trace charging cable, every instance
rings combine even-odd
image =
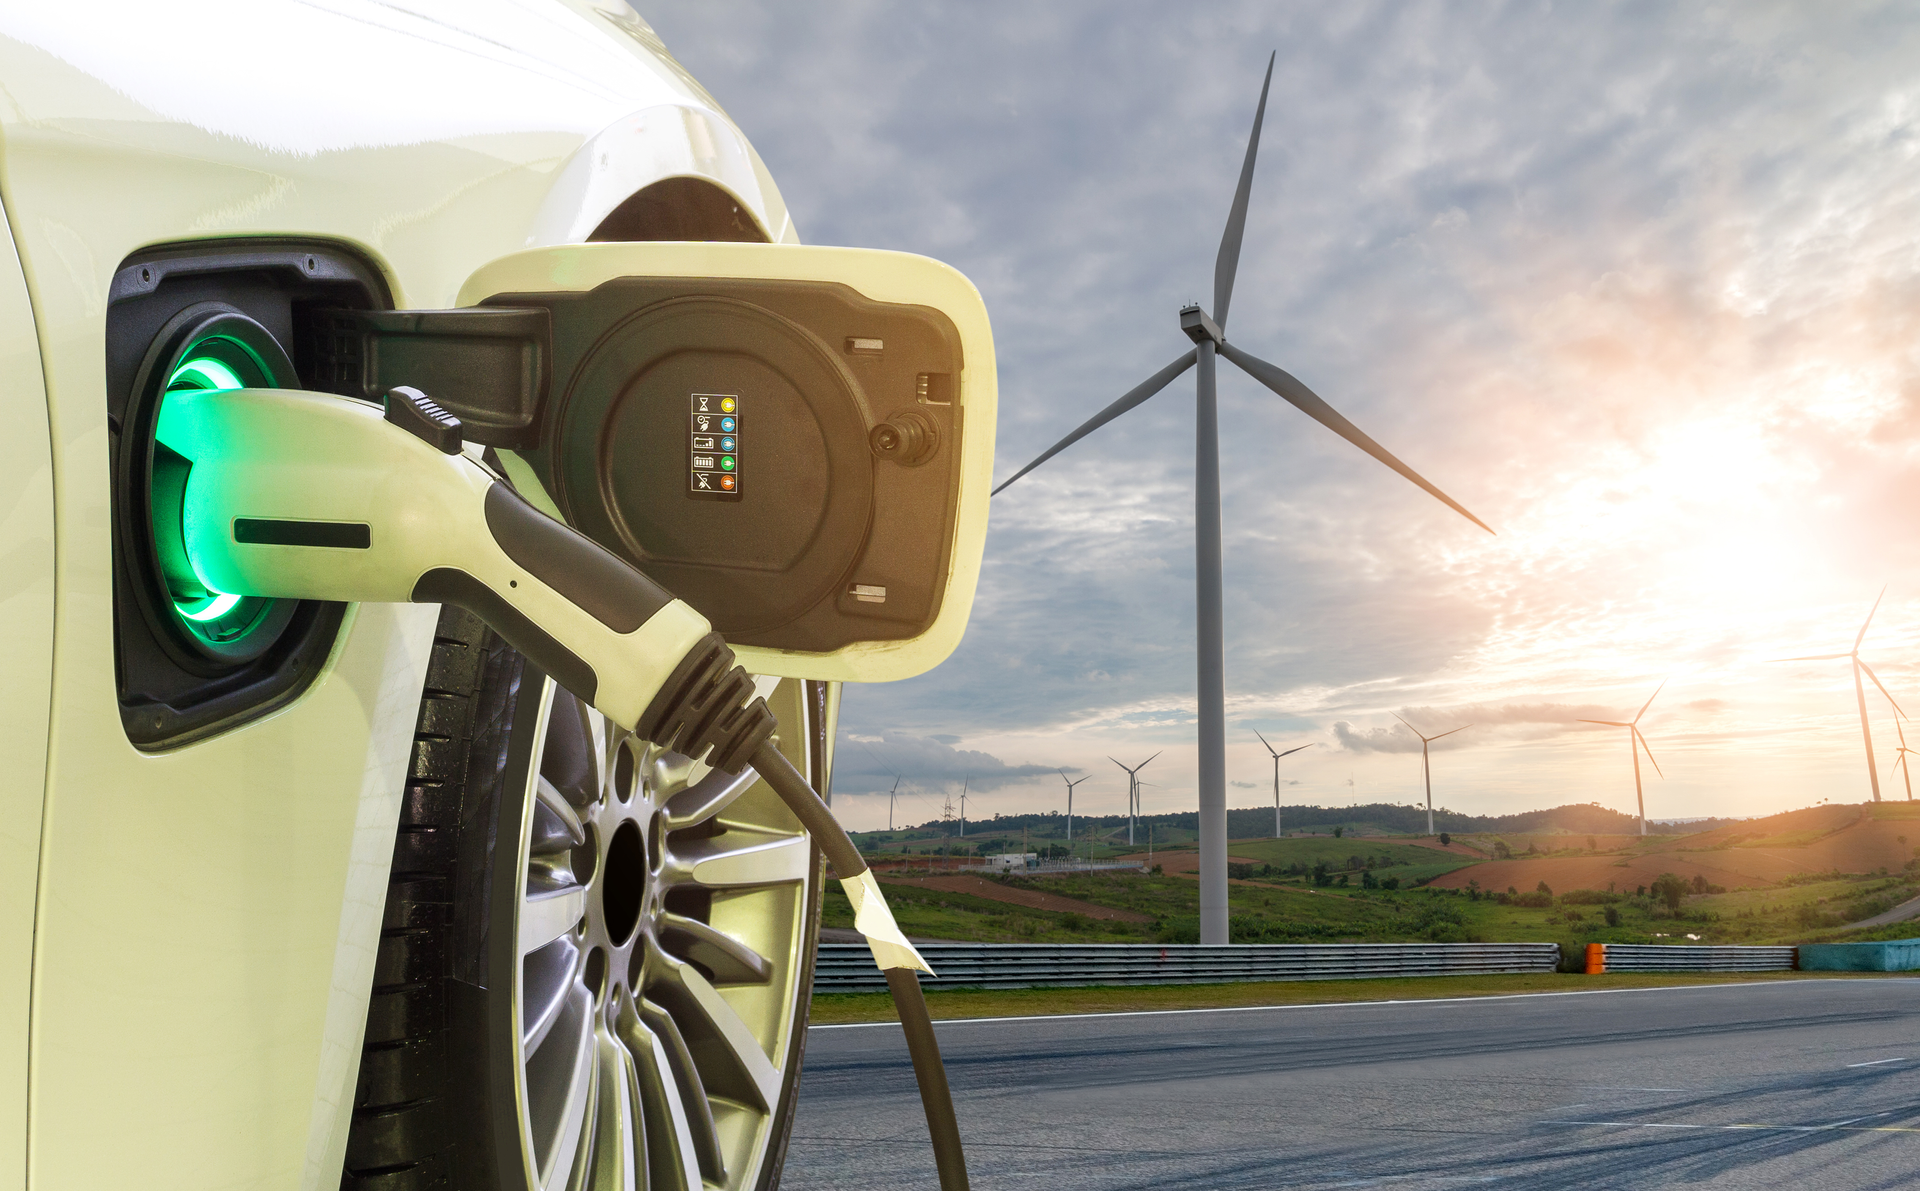
[[[771,742],[778,723],[725,642],[699,613],[590,539],[532,507],[462,441],[462,423],[416,389],[396,388],[383,409],[351,399],[295,390],[211,390],[168,393],[160,413],[166,443],[190,462],[176,527],[154,527],[180,536],[196,576],[208,591],[236,595],[353,602],[447,602],[470,610],[563,686],[636,735],[735,775],[751,764],[815,838],[841,882],[899,1012],[929,1126],[942,1191],[965,1191],[968,1183],[958,1128],[932,1024],[915,971],[932,971],[898,927],[858,850],[808,781]]]

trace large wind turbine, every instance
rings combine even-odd
[[[1490,533],[1489,527],[1366,435],[1291,374],[1228,343],[1224,334],[1242,242],[1258,146],[1274,61],[1271,56],[1242,167],[1215,265],[1212,313],[1195,304],[1180,309],[1179,326],[1195,346],[1078,427],[996,488],[996,494],[1077,441],[1148,400],[1191,367],[1196,368],[1195,558],[1198,713],[1198,793],[1201,943],[1219,945],[1229,943],[1226,856],[1224,677],[1221,518],[1216,356],[1223,356],[1268,389]]]
[[[1422,740],[1423,774],[1425,779],[1427,808],[1427,833],[1430,837],[1435,834],[1432,801],[1430,767],[1428,746],[1433,742],[1475,725],[1469,724],[1432,737],[1425,736],[1395,712],[1394,717]]]
[[[1143,768],[1160,754],[1158,750],[1153,756],[1133,767],[1129,768],[1110,756],[1110,760],[1125,771],[1129,777],[1128,803],[1129,809],[1129,846],[1134,845],[1134,822],[1138,812],[1138,802],[1139,782],[1137,776],[1138,770]]]
[[[1076,786],[1083,783],[1091,778],[1091,774],[1076,780],[1068,780],[1063,771],[1059,771],[1067,787],[1067,846],[1069,854],[1068,859],[1069,865],[1073,859],[1072,806],[1073,793]]]
[[[1274,750],[1273,746],[1255,729],[1256,735],[1271,754],[1274,763],[1273,776],[1273,786],[1275,817],[1274,839],[1282,838],[1279,773],[1279,760],[1283,757],[1313,746],[1314,741],[1282,752]]]
[[[1881,802],[1881,795],[1861,675],[1863,670],[1894,707],[1897,714],[1904,715],[1893,698],[1868,665],[1859,655],[1861,643],[1885,591],[1884,586],[1861,627],[1851,650],[1846,653],[1779,659],[1779,661],[1802,661],[1847,659],[1851,661],[1873,801]]]
[[[1617,727],[1627,727],[1630,732],[1630,751],[1632,755],[1641,835],[1647,835],[1647,823],[1644,808],[1641,773],[1638,761],[1640,750],[1645,751],[1649,761],[1654,765],[1657,774],[1664,777],[1637,725],[1643,715],[1664,686],[1664,680],[1632,720],[1627,722],[1588,720],[1578,721]]]

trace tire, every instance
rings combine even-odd
[[[584,1191],[608,1188],[769,1190],[776,1187],[793,1118],[810,998],[823,869],[818,851],[774,793],[747,771],[735,779],[628,736],[553,683],[470,614],[450,607],[441,614],[423,696],[396,842],[342,1183],[349,1191]],[[768,698],[783,722],[783,746],[804,772],[818,773],[824,691],[787,680]]]

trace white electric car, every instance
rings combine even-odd
[[[168,404],[211,389],[304,389],[373,400],[390,384],[414,384],[465,418],[468,449],[521,493],[681,595],[724,634],[780,719],[779,747],[824,792],[840,681],[896,679],[936,664],[959,640],[977,576],[993,427],[992,343],[970,286],[929,261],[801,247],[778,190],[745,137],[620,0],[98,0],[9,6],[0,17],[0,189],[7,233],[0,266],[0,699],[0,1187],[85,1191],[107,1188],[767,1188],[776,1186],[796,1101],[823,873],[817,848],[772,791],[629,737],[507,645],[475,614],[428,603],[343,604],[217,591],[183,552],[180,498],[195,459],[169,429]],[[698,422],[701,401],[725,399],[726,424]]]

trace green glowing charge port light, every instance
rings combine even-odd
[[[733,471],[735,468],[735,461],[733,456],[729,455],[723,455],[720,459],[720,466],[723,471]]]
[[[167,441],[164,416],[156,427],[155,512],[156,545],[161,555],[173,611],[192,635],[215,647],[247,638],[262,622],[273,600],[222,592],[209,585],[193,564],[179,521],[182,497],[192,460],[179,452],[193,450],[189,443]],[[196,344],[166,378],[165,393],[189,399],[192,393],[272,386],[276,379],[252,351],[231,339],[211,338]]]

